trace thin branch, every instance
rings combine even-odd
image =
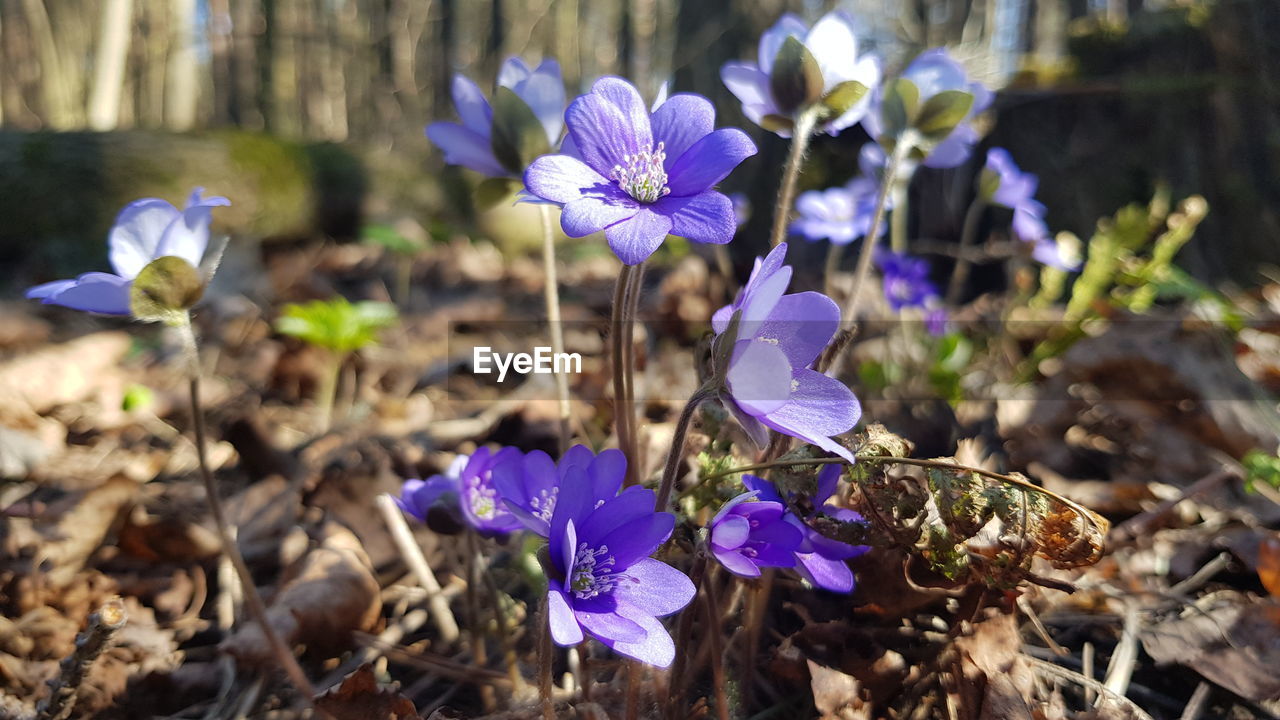
[[[77,636],[73,653],[61,661],[58,676],[47,681],[52,693],[37,706],[37,720],[67,720],[75,707],[77,692],[94,662],[110,642],[111,638],[127,622],[127,615],[123,604],[118,597],[110,600],[89,616],[87,628]]]

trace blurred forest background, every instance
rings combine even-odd
[[[1212,207],[1200,240],[1183,251],[1182,264],[1203,279],[1256,284],[1260,265],[1280,262],[1280,4],[1269,0],[751,0],[0,0],[0,263],[11,269],[0,281],[9,285],[85,268],[82,248],[97,247],[118,206],[149,193],[176,200],[197,183],[234,200],[224,230],[253,239],[351,238],[367,223],[412,218],[436,236],[472,219],[468,175],[444,166],[421,132],[429,121],[455,117],[447,91],[453,72],[467,73],[487,89],[505,56],[555,57],[561,62],[571,96],[602,74],[624,74],[650,95],[662,84],[711,96],[724,123],[749,129],[762,151],[735,175],[728,190],[749,190],[757,211],[735,253],[747,259],[761,247],[786,142],[751,127],[717,77],[722,62],[754,56],[758,34],[787,9],[811,20],[832,7],[846,8],[865,24],[866,40],[882,53],[891,72],[925,46],[949,45],[977,77],[1002,91],[988,124],[990,142],[1008,147],[1023,167],[1040,174],[1051,227],[1088,236],[1096,219],[1167,184],[1176,196],[1203,193]],[[818,144],[802,185],[818,188],[848,179],[865,134],[857,128]],[[947,241],[958,236],[965,205],[913,218],[913,237]],[[913,193],[944,193],[969,181],[975,168],[919,175]]]

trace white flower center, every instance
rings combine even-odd
[[[472,514],[478,518],[489,520],[493,519],[497,513],[497,494],[495,489],[485,484],[481,477],[477,476],[469,480],[466,493]]]
[[[651,203],[668,194],[670,190],[667,186],[668,176],[664,167],[665,158],[665,143],[660,141],[652,151],[643,151],[633,155],[624,155],[623,164],[615,165],[612,171],[611,176],[625,192],[638,201],[644,203]]]
[[[548,490],[544,490],[540,491],[539,495],[530,499],[530,505],[535,511],[533,514],[540,519],[549,523],[554,512],[559,490],[558,486]]]
[[[578,599],[589,599],[610,591],[616,586],[620,578],[613,573],[614,559],[609,553],[607,546],[592,549],[585,543],[581,543],[575,556],[573,573],[570,579],[570,588]]]

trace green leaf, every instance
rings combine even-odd
[[[148,409],[152,407],[154,403],[154,394],[152,390],[146,386],[138,384],[131,384],[126,389],[122,401],[122,409],[126,412],[131,412]]]
[[[916,116],[913,125],[924,137],[934,140],[941,140],[951,133],[959,123],[964,120],[973,106],[974,96],[968,92],[949,90],[940,92],[927,99]]]
[[[821,98],[821,102],[828,110],[832,118],[841,116],[861,100],[867,93],[869,89],[864,85],[856,81],[846,81],[838,84]]]
[[[770,88],[777,107],[784,114],[791,115],[801,108],[812,104],[821,99],[824,85],[821,69],[816,60],[799,39],[794,36],[789,36],[778,51],[770,76]]]
[[[412,255],[426,247],[426,242],[422,240],[408,237],[389,225],[368,225],[363,228],[362,240],[364,244],[382,247],[391,252],[406,255]]]
[[[162,322],[172,325],[178,325],[186,321],[187,311],[202,298],[205,287],[204,280],[199,271],[187,261],[174,256],[165,256],[156,259],[144,267],[133,281],[130,291],[130,309],[134,318],[147,322]]]
[[[778,114],[769,114],[762,117],[760,125],[764,129],[771,132],[777,132],[783,130],[790,132],[794,127],[794,122],[789,118]]]
[[[884,134],[895,138],[913,123],[919,102],[919,88],[912,82],[904,78],[899,78],[885,85],[885,91],[881,106],[881,115]]]
[[[551,152],[545,128],[527,104],[509,88],[498,87],[494,95],[492,106],[491,146],[495,157],[504,168],[516,175],[522,174],[529,163],[538,157]]]
[[[512,178],[494,177],[483,180],[476,186],[473,192],[473,202],[477,211],[485,212],[494,208],[501,204],[510,202],[514,194],[521,186],[520,182]]]
[[[281,317],[277,318],[275,325],[278,332],[342,355],[376,344],[378,331],[397,322],[398,317],[394,306],[389,303],[366,301],[353,304],[341,297],[325,301],[314,301],[304,304],[288,304],[283,308]]]

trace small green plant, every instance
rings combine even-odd
[[[379,331],[395,324],[398,319],[396,308],[390,303],[371,301],[352,303],[341,296],[330,300],[286,305],[275,324],[277,331],[328,351],[329,365],[318,391],[322,427],[329,428],[340,373],[348,357],[353,353],[377,343]]]
[[[1254,449],[1248,452],[1241,459],[1241,464],[1245,470],[1244,487],[1247,492],[1255,492],[1255,488],[1259,482],[1280,490],[1280,458],[1276,454]]]
[[[382,248],[394,256],[396,277],[395,284],[395,300],[402,308],[408,302],[414,257],[429,246],[425,233],[409,235],[394,225],[368,225],[362,229],[362,242],[367,245]],[[421,231],[420,226],[411,223],[410,228]]]

